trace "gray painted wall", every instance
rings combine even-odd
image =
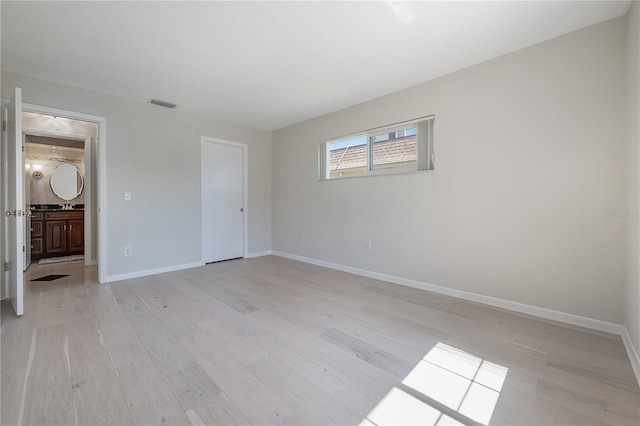
[[[273,250],[616,323],[622,323],[626,249],[626,219],[609,216],[606,212],[626,209],[625,138],[626,94],[625,20],[623,16],[378,99],[276,131],[273,135]],[[435,113],[436,171],[400,175],[356,178],[321,182],[317,180],[319,140]],[[363,251],[363,241],[372,241],[372,252]]]
[[[249,253],[271,249],[271,133],[183,112],[179,109],[169,110],[142,102],[138,102],[7,72],[2,72],[2,97],[8,99],[14,87],[23,88],[23,102],[106,117],[107,121],[107,266],[107,277],[181,265],[201,261],[200,142],[201,135],[248,144],[249,150],[249,189],[247,210],[249,215]],[[133,247],[133,257],[123,257],[123,248],[126,244]],[[132,201],[124,202],[124,191],[132,191]],[[188,133],[188,127],[193,128],[193,133]]]
[[[628,224],[628,277],[625,296],[625,324],[637,353],[640,354],[640,228],[639,223],[640,199],[640,83],[640,5],[637,1],[632,3],[630,10],[627,16],[627,49],[628,59],[627,82],[628,86],[627,109],[627,126],[628,148],[627,158],[628,174],[628,210],[630,214],[626,220]]]

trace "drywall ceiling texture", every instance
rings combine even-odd
[[[154,97],[176,103],[185,111],[193,111],[227,121],[269,130],[280,128],[390,93],[598,22],[623,15],[628,10],[629,1],[523,2],[349,2],[155,2],[128,1],[124,2],[2,2],[2,58],[4,70],[142,101]]]
[[[22,87],[24,102],[106,117],[107,121],[106,169],[107,181],[107,276],[113,276],[176,266],[201,261],[201,233],[200,159],[201,135],[248,144],[249,189],[247,210],[249,217],[249,253],[271,249],[271,188],[270,133],[199,116],[89,91],[3,71],[2,78],[2,98],[9,98],[14,87]],[[133,257],[123,257],[124,245],[133,247]],[[124,191],[132,192],[132,201],[124,201]]]
[[[403,91],[273,132],[273,250],[278,251],[616,323],[622,323],[623,283],[625,279],[625,221],[604,214],[626,204],[625,145],[625,32],[624,17],[598,24]],[[436,171],[400,175],[317,181],[319,140],[435,113]],[[363,241],[372,241],[372,252],[363,251]]]
[[[628,207],[626,220],[628,224],[628,278],[625,299],[625,324],[638,354],[640,354],[640,223],[640,91],[640,2],[633,2],[627,18],[627,41],[628,63],[627,78],[628,84],[627,95],[627,127],[628,149],[627,157],[628,175]]]

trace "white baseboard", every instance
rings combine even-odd
[[[640,356],[637,351],[632,341],[627,328],[625,326],[621,335],[629,358],[638,384],[640,387]]]
[[[114,275],[107,276],[105,282],[115,282],[130,279],[143,277],[153,275],[170,272],[204,266],[204,263],[200,261],[186,264],[174,265],[155,269],[139,271],[129,273]]]
[[[274,255],[350,273],[432,292],[483,304],[533,316],[564,323],[621,336],[636,378],[638,385],[640,385],[640,358],[632,342],[627,329],[624,325],[602,321],[567,313],[478,294],[449,288],[408,279],[374,272],[310,258],[278,251],[271,251]]]
[[[273,250],[268,250],[266,251],[265,251],[249,253],[243,257],[245,258],[246,259],[247,259],[265,256],[273,254],[272,251]]]
[[[618,335],[622,335],[623,325],[598,320],[553,310],[469,292],[421,282],[409,279],[364,270],[333,263],[277,251],[272,251],[273,255],[279,256],[350,273],[432,292],[462,299],[508,310],[564,323],[574,325]]]

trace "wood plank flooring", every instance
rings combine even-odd
[[[199,268],[103,285],[96,284],[96,268],[86,268],[80,263],[31,267],[26,275],[25,315],[17,319],[7,301],[1,303],[1,424],[45,424],[68,425],[109,424],[241,425],[414,424],[640,425],[640,392],[620,337],[536,319],[448,297],[272,256],[216,263]],[[49,274],[71,274],[53,282],[27,281]]]

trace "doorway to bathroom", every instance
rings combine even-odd
[[[98,127],[96,123],[32,112],[22,111],[24,147],[24,193],[25,207],[32,214],[25,217],[24,239],[25,243],[24,266],[25,271],[32,265],[48,265],[59,264],[57,270],[63,270],[72,262],[80,262],[87,266],[97,264],[97,229],[95,225],[97,217],[96,194],[96,164]]]
[[[85,144],[91,145],[91,137],[83,138],[62,138],[40,133],[25,132],[25,164],[24,195],[26,208],[31,210],[32,214],[28,216],[25,235],[26,246],[25,257],[25,271],[32,261],[44,261],[67,255],[84,256],[86,251],[86,264],[92,264],[92,260],[91,193],[92,179],[90,154],[85,155]]]
[[[11,97],[3,108],[3,124],[2,153],[3,197],[2,201],[6,218],[0,232],[3,236],[3,268],[6,273],[1,276],[0,297],[8,298],[17,316],[24,314],[25,279],[24,274],[25,233],[32,228],[27,228],[26,223],[32,214],[31,206],[27,207],[25,200],[25,140],[28,135],[34,133],[52,137],[81,136],[70,132],[63,124],[68,122],[60,119],[67,119],[94,124],[98,128],[92,135],[96,135],[89,163],[94,167],[92,188],[96,188],[92,196],[91,215],[87,215],[91,223],[89,235],[94,234],[91,245],[97,264],[92,270],[98,278],[97,282],[106,282],[106,223],[104,219],[106,213],[106,118],[92,115],[22,102],[22,89],[15,86]],[[38,114],[40,119],[59,121],[58,127],[38,127],[27,121],[23,127],[23,116],[24,112]],[[73,174],[63,172],[63,181],[72,179]],[[84,240],[85,235],[78,239],[74,230],[74,243]],[[87,269],[83,261],[80,266]],[[71,207],[69,202],[63,208]],[[78,223],[74,223],[76,231]],[[75,175],[77,182],[79,177]]]

